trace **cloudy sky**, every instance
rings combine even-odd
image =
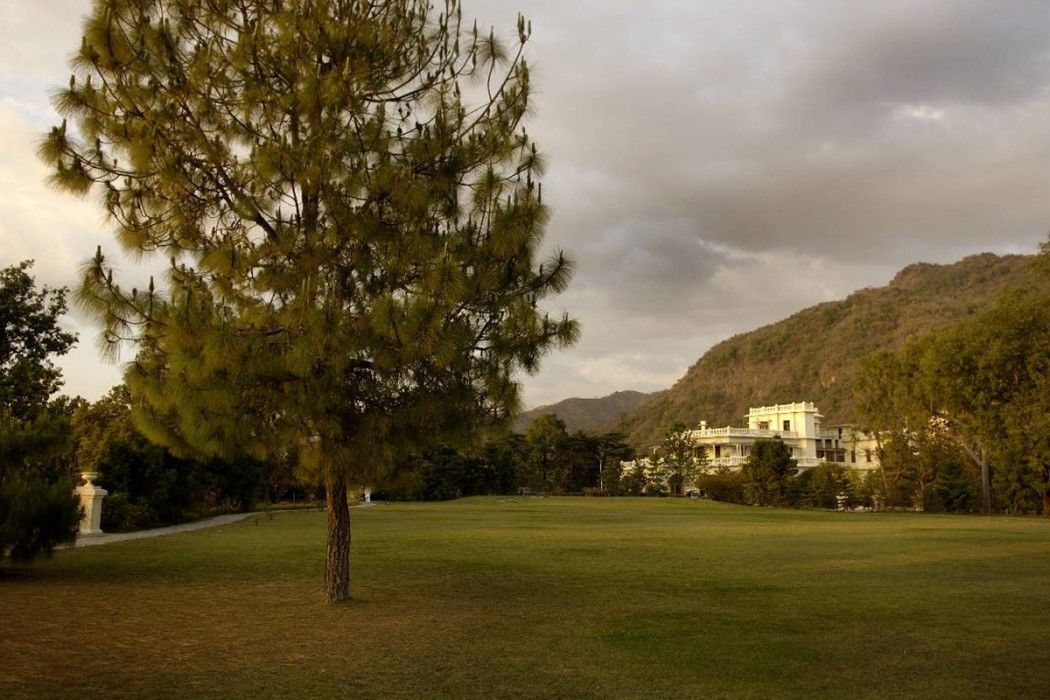
[[[913,261],[947,262],[977,251],[1031,252],[1050,228],[1050,2],[786,0],[464,0],[465,13],[511,33],[519,9],[533,22],[532,60],[539,107],[529,128],[551,160],[543,191],[554,212],[547,243],[573,251],[579,266],[573,286],[556,301],[582,320],[583,338],[575,348],[549,357],[538,376],[524,378],[528,405],[574,396],[597,396],[620,389],[652,390],[668,386],[714,342],[864,286],[886,283],[897,269]],[[33,152],[35,139],[55,121],[47,96],[49,87],[67,81],[66,57],[79,43],[79,24],[89,0],[32,0],[0,4],[0,265],[35,257],[37,278],[51,284],[74,284],[78,266],[99,245],[115,249],[96,205],[48,190]],[[81,345],[63,361],[68,392],[96,398],[117,380],[119,370],[96,357],[94,329],[74,315],[67,322],[81,332]]]

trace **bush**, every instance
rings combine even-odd
[[[27,562],[41,554],[49,554],[57,544],[72,541],[75,537],[81,513],[77,497],[73,493],[73,483],[71,478],[60,478],[50,483],[40,479],[32,479],[16,473],[9,473],[0,484],[0,559],[7,555],[12,561]]]
[[[97,484],[111,492],[102,505],[103,529],[122,531],[169,525],[200,517],[216,511],[248,510],[254,505],[260,492],[264,465],[249,459],[230,461],[213,460],[205,463],[177,458],[162,447],[150,444],[136,436],[128,440],[115,440],[108,443],[99,464],[100,476]]]
[[[744,494],[744,476],[740,470],[734,471],[724,467],[711,472],[699,475],[696,480],[696,485],[704,496],[712,500],[729,503],[742,504],[746,502]]]
[[[645,475],[641,468],[636,468],[632,471],[622,474],[620,481],[620,489],[623,495],[628,496],[639,496],[643,495],[647,482]]]
[[[939,510],[947,512],[970,512],[976,508],[978,501],[973,482],[960,462],[955,460],[951,460],[941,465],[933,485],[931,510]],[[996,472],[999,477],[1001,472]]]
[[[156,513],[148,504],[140,502],[132,503],[127,494],[118,492],[108,495],[104,500],[102,506],[101,529],[106,532],[125,532],[156,527],[161,524]]]

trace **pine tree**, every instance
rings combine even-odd
[[[531,106],[530,74],[523,52],[532,28],[519,16],[514,49],[464,23],[458,0],[447,0],[437,10],[426,0],[94,0],[68,87],[55,95],[64,121],[43,140],[40,155],[54,166],[53,183],[74,193],[98,189],[124,251],[169,260],[165,282],[140,291],[121,286],[100,250],[88,265],[79,298],[99,316],[108,348],[131,342],[137,353],[124,374],[135,401],[134,423],[151,439],[173,448],[219,456],[283,454],[294,446],[305,470],[325,481],[329,527],[324,589],[329,602],[348,599],[350,527],[346,488],[370,481],[399,454],[509,417],[518,405],[517,370],[534,371],[543,353],[576,340],[576,322],[540,311],[542,300],[566,288],[573,264],[562,252],[540,263],[538,249],[548,217],[538,180],[545,162],[522,124]]]
[[[779,438],[756,440],[752,446],[747,462],[742,467],[745,493],[753,505],[784,505],[786,498],[789,478],[798,472],[796,460],[792,458],[790,448]]]

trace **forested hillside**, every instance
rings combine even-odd
[[[522,433],[534,419],[543,414],[552,413],[565,422],[568,432],[585,431],[594,431],[620,418],[626,413],[634,409],[653,395],[635,391],[626,390],[617,392],[601,398],[571,398],[549,405],[539,407],[523,413],[515,420],[514,429]]]
[[[1022,279],[1029,256],[981,254],[947,265],[916,263],[901,270],[888,286],[859,290],[843,300],[816,305],[770,325],[726,339],[706,352],[675,385],[616,421],[614,426],[628,434],[630,442],[638,448],[654,444],[669,426],[679,420],[691,425],[704,418],[714,426],[740,425],[749,406],[805,400],[817,402],[829,423],[854,421],[853,383],[862,357],[880,348],[898,348],[906,339],[967,317],[1009,283]]]

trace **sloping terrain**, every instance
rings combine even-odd
[[[776,323],[726,339],[706,352],[671,389],[659,393],[615,423],[636,446],[650,446],[677,420],[692,425],[703,419],[716,426],[740,425],[749,406],[806,400],[815,402],[827,418],[826,423],[854,420],[853,382],[863,357],[878,349],[899,347],[906,339],[962,319],[987,302],[1006,285],[1022,280],[1031,256],[979,254],[947,265],[919,263],[904,267],[886,287],[860,289],[843,300],[815,305]]]

